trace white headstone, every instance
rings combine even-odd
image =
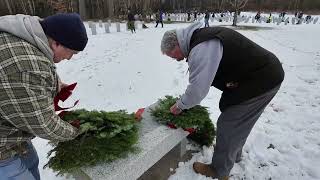
[[[103,27],[102,20],[99,20],[99,27],[103,28],[101,27]]]
[[[91,27],[92,35],[97,35],[96,24],[94,22]]]
[[[277,20],[277,25],[281,25],[280,24],[282,21],[281,17],[280,19],[279,17]]]
[[[229,21],[229,17],[225,16],[223,17],[223,21],[229,22],[227,21]]]
[[[104,24],[105,30],[106,33],[110,33],[109,24],[107,23]]]
[[[120,32],[120,23],[118,22],[117,21],[116,26],[117,32]]]
[[[251,17],[247,17],[245,21],[245,23],[248,23]]]
[[[94,22],[90,21],[87,23],[89,24],[89,28],[92,28],[93,24],[93,23]]]
[[[287,17],[287,19],[285,20],[285,24],[286,26],[289,22],[289,17]]]
[[[295,22],[296,18],[294,17],[292,17],[292,21],[291,21],[294,26]]]
[[[108,20],[109,27],[111,27],[111,20]]]
[[[268,20],[269,19],[265,16],[263,16],[262,20],[265,24]]]
[[[135,21],[134,23],[135,29],[139,29],[139,21]]]
[[[319,17],[316,17],[313,22],[313,24],[316,24],[318,21]]]

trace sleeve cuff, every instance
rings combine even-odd
[[[188,109],[187,108],[182,102],[180,98],[176,103],[177,108],[178,108],[182,110]]]

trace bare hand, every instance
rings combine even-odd
[[[170,108],[170,112],[175,115],[179,115],[182,111],[183,110],[179,108],[176,103]]]

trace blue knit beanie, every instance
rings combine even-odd
[[[49,16],[40,22],[41,25],[45,34],[54,40],[66,47],[73,50],[80,51],[84,50],[85,47],[87,43],[88,39],[85,27],[79,15],[75,13],[60,13],[55,15]]]

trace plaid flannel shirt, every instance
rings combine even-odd
[[[54,63],[49,59],[37,48],[24,40],[5,32],[0,32],[0,159],[8,158],[13,156],[18,153],[17,147],[36,136],[46,139],[56,141],[65,141],[73,139],[77,136],[77,129],[68,123],[60,119],[55,113],[53,103],[53,99],[57,92],[57,75]]]

